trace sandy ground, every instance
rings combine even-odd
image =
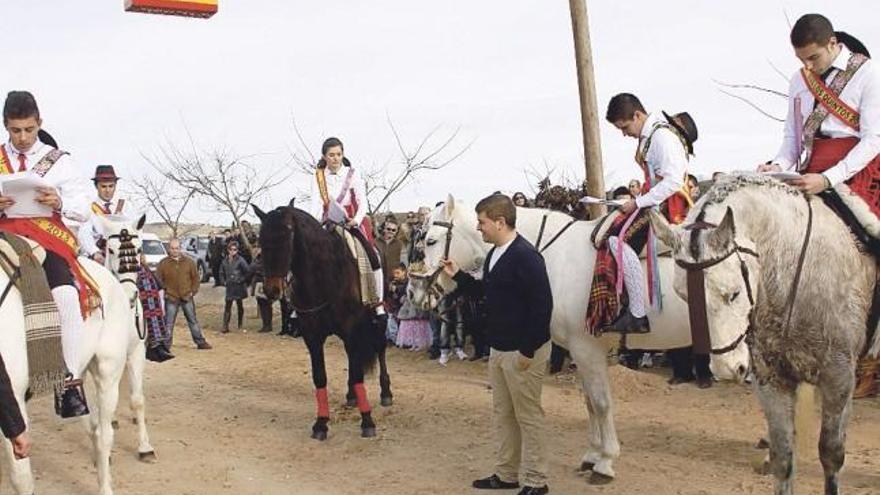
[[[149,362],[146,379],[148,424],[159,463],[147,464],[137,461],[135,428],[130,422],[124,386],[112,465],[116,493],[137,495],[236,494],[412,494],[479,493],[469,488],[471,480],[489,473],[492,465],[490,397],[484,363],[453,362],[445,369],[421,353],[392,349],[389,357],[395,402],[391,408],[376,407],[377,439],[360,439],[358,412],[344,409],[345,363],[341,346],[335,339],[327,350],[332,412],[330,439],[322,444],[308,438],[315,410],[306,349],[302,341],[254,332],[260,327],[253,304],[247,306],[246,333],[218,334],[220,292],[205,285],[200,297],[199,313],[214,351],[196,351],[179,320],[175,334],[177,359],[159,365]],[[754,473],[749,463],[756,455],[752,445],[762,433],[764,423],[755,399],[746,387],[722,383],[706,391],[687,384],[673,388],[665,384],[667,369],[637,373],[616,365],[612,370],[618,432],[622,446],[615,483],[601,487],[588,486],[586,477],[576,472],[586,442],[586,413],[581,390],[570,373],[546,379],[544,391],[552,494],[763,494],[771,492],[771,479]],[[80,423],[60,423],[52,414],[49,398],[39,398],[30,403],[38,493],[45,495],[80,495],[97,493],[95,472],[89,460],[87,435]],[[880,494],[880,399],[856,402],[850,428],[843,487],[846,494]],[[799,468],[798,494],[821,493],[821,470],[815,458]],[[378,403],[378,383],[373,377],[368,386],[372,402]],[[10,493],[6,483],[0,491]]]

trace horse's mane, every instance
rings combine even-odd
[[[769,176],[751,172],[735,172],[723,176],[705,193],[701,200],[704,205],[718,204],[726,201],[731,194],[750,187],[759,187],[778,191],[788,195],[799,196],[802,194],[799,190],[775,179]]]

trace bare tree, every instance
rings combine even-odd
[[[380,165],[364,165],[359,168],[366,187],[368,213],[373,215],[389,204],[392,197],[407,187],[425,173],[442,169],[454,162],[470,149],[474,141],[461,145],[457,144],[461,128],[457,127],[452,131],[441,135],[441,126],[436,126],[413,146],[407,146],[389,114],[385,119],[393,137],[398,156],[397,160],[389,160]],[[318,159],[313,153],[295,119],[293,124],[300,151],[291,151],[291,156],[297,172],[312,176]]]
[[[133,181],[134,196],[151,208],[170,229],[174,238],[180,235],[180,223],[183,213],[195,194],[194,190],[183,190],[165,176],[154,177],[146,175]]]
[[[286,180],[290,175],[288,166],[277,168],[273,173],[261,174],[249,161],[255,156],[238,156],[225,149],[203,150],[197,148],[190,136],[190,149],[186,152],[171,142],[161,147],[157,157],[143,156],[149,163],[169,181],[195,196],[205,199],[219,211],[229,213],[232,217],[235,225],[239,227],[251,204],[270,189]],[[242,235],[245,250],[251,251],[251,245],[246,235]]]

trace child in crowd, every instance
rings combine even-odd
[[[388,296],[386,300],[386,309],[389,316],[386,333],[386,337],[389,342],[396,345],[396,342],[399,330],[399,323],[398,314],[402,306],[406,296],[407,282],[407,269],[405,264],[401,263],[392,270],[392,279],[388,289]]]
[[[397,347],[408,348],[414,351],[419,351],[427,349],[431,345],[432,335],[428,313],[417,308],[408,298],[404,287],[401,299],[402,303],[397,313],[396,317],[398,321],[398,332],[396,341]]]

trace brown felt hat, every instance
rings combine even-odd
[[[695,151],[693,146],[698,137],[698,131],[694,120],[687,112],[683,112],[672,115],[671,116],[665,112],[661,112],[668,122],[668,123],[674,127],[685,139],[687,143],[688,153],[692,155]]]

